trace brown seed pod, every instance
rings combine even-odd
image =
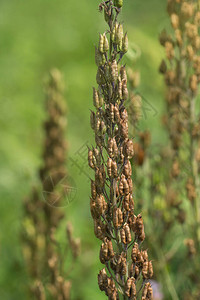
[[[135,241],[133,248],[132,249],[131,258],[134,263],[136,262],[137,257],[139,249],[138,245]]]
[[[108,246],[107,242],[105,243],[106,242],[102,243],[100,251],[100,260],[102,264],[103,264],[107,263],[105,262],[109,260],[108,255]]]
[[[148,277],[148,261],[144,261],[142,269],[142,275],[144,279],[147,279]]]
[[[123,216],[122,212],[120,208],[115,207],[113,210],[113,223],[114,227],[118,229],[119,228],[122,226],[123,222]]]
[[[150,260],[148,263],[148,270],[149,278],[152,278],[153,276],[153,268],[152,263]]]
[[[88,149],[88,161],[89,165],[93,170],[95,167],[95,162],[93,154],[93,151],[90,149]]]
[[[129,140],[125,143],[124,148],[124,154],[126,158],[131,159],[133,157],[134,153],[133,141],[131,140]]]

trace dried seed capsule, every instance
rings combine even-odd
[[[122,99],[122,82],[120,77],[118,77],[118,95],[119,99]]]
[[[91,195],[93,199],[95,199],[97,194],[96,187],[96,185],[94,181],[92,179],[91,182]]]
[[[116,161],[113,161],[112,164],[111,168],[112,170],[112,176],[115,178],[119,177],[118,176],[118,170]]]
[[[139,244],[135,243],[132,249],[131,258],[134,263],[136,262],[137,257],[139,249],[138,245]]]
[[[142,271],[142,275],[144,279],[147,279],[148,277],[148,261],[144,261]]]
[[[130,228],[128,224],[127,223],[124,227],[126,238],[126,244],[129,244],[132,240]]]
[[[121,242],[125,244],[126,244],[126,239],[125,230],[123,228],[120,230]]]
[[[115,207],[113,210],[113,223],[114,227],[118,229],[119,228],[122,226],[123,222],[123,216],[122,212],[120,208]]]
[[[107,242],[103,242],[105,243],[102,243],[100,251],[100,260],[102,264],[103,264],[107,263],[105,262],[108,261],[108,246]]]
[[[105,268],[101,270],[98,275],[98,284],[101,291],[105,291],[107,287],[108,283],[108,278]]]
[[[133,142],[132,140],[128,140],[125,144],[124,149],[124,153],[125,157],[128,157],[126,158],[131,159],[133,157],[134,153]]]
[[[125,290],[125,294],[128,296],[126,297],[130,297],[130,293],[132,282],[132,278],[128,278],[127,282],[126,283]]]
[[[104,223],[103,225],[102,221],[96,218],[95,220],[94,218],[94,231],[95,235],[98,239],[103,240],[105,237],[105,233],[106,229]]]
[[[123,172],[126,177],[130,177],[132,174],[132,169],[131,164],[129,160],[127,160],[124,166]]]
[[[93,158],[93,152],[90,148],[88,151],[88,161],[89,165],[93,170],[95,168],[94,159],[93,160],[94,156]]]
[[[101,215],[102,215],[104,211],[104,204],[105,200],[103,195],[97,195],[96,200],[95,198],[96,210],[100,216]]]
[[[112,242],[111,240],[108,240],[107,244],[108,242],[108,253],[109,259],[112,259],[113,258],[115,254],[114,253]]]
[[[152,263],[153,262],[149,261],[148,266],[148,270],[149,278],[152,278],[153,276],[153,268]]]
[[[138,266],[135,266],[135,271],[134,278],[137,279],[140,273],[140,271]]]

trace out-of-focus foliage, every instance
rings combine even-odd
[[[73,222],[76,235],[82,237],[82,254],[70,277],[73,281],[73,299],[104,299],[103,294],[99,293],[96,277],[97,271],[101,268],[98,257],[99,253],[99,245],[93,233],[93,226],[89,208],[90,185],[87,176],[88,171],[87,162],[87,151],[86,144],[92,140],[92,131],[89,125],[89,110],[92,106],[92,87],[95,83],[96,69],[94,61],[94,45],[97,41],[97,32],[104,30],[104,24],[97,9],[99,1],[47,0],[24,1],[14,0],[1,0],[0,7],[0,112],[0,218],[1,222],[0,245],[0,294],[2,299],[27,299],[26,289],[27,279],[19,238],[22,216],[22,200],[28,194],[33,183],[37,181],[36,173],[41,163],[41,154],[43,135],[41,124],[45,117],[44,108],[43,77],[52,67],[56,67],[63,71],[67,87],[66,95],[68,110],[68,133],[66,137],[69,143],[68,169],[77,189],[76,196],[66,208],[68,219]],[[124,28],[128,30],[130,44],[134,43],[141,51],[141,56],[137,63],[137,67],[141,70],[141,83],[139,91],[144,98],[146,105],[140,125],[144,129],[150,129],[153,136],[153,143],[163,143],[165,139],[159,125],[164,102],[162,77],[157,72],[163,53],[158,41],[158,34],[168,21],[165,11],[166,1],[156,0],[142,2],[138,0],[126,0],[124,6],[122,17],[127,22]],[[79,161],[79,169],[72,161]],[[61,247],[64,239],[60,238]],[[67,225],[63,222],[63,228]]]

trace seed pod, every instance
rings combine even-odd
[[[108,51],[109,49],[109,45],[108,40],[105,33],[104,32],[103,39],[104,37],[103,44],[103,49],[104,53]]]
[[[137,257],[139,249],[139,248],[137,243],[134,243],[134,245],[132,249],[131,258],[134,263],[136,262]]]
[[[115,178],[119,177],[118,176],[118,170],[116,161],[113,161],[112,164],[111,168],[112,170],[112,176]]]
[[[96,218],[95,220],[94,218],[94,231],[95,235],[98,239],[103,240],[105,237],[105,230],[106,232],[105,228],[106,229],[104,224],[100,220]]]
[[[113,28],[112,32],[111,33],[111,39],[113,43],[116,43],[116,34],[118,26],[118,23],[116,22],[114,27]]]
[[[173,28],[176,29],[179,27],[179,19],[178,15],[174,14],[172,14],[171,17],[171,23]]]
[[[101,291],[105,291],[107,287],[108,283],[108,278],[105,268],[101,270],[98,275],[98,284]]]
[[[121,8],[123,5],[123,0],[114,0],[114,6],[119,7],[117,8]]]
[[[122,98],[124,101],[128,99],[128,95],[129,95],[126,82],[124,81],[122,81]]]
[[[126,32],[125,34],[122,41],[122,52],[125,53],[128,51],[128,37]]]
[[[126,239],[125,230],[123,228],[120,230],[121,242],[125,244],[126,244]]]
[[[117,61],[115,60],[113,60],[110,67],[111,74],[111,78],[112,82],[116,82],[118,77],[118,68]]]
[[[159,72],[163,74],[165,74],[167,70],[167,66],[165,61],[163,59],[159,68]]]
[[[101,34],[99,34],[99,49],[100,53],[102,53],[103,55],[104,51],[104,36]]]
[[[193,16],[194,10],[194,5],[192,3],[188,3],[184,1],[181,6],[181,17],[185,19],[188,19]]]
[[[91,195],[93,199],[95,199],[97,194],[96,187],[96,185],[94,181],[92,179],[91,182]]]
[[[113,258],[115,254],[114,253],[112,242],[111,240],[108,240],[107,244],[108,242],[108,253],[109,259],[112,259]]]
[[[120,73],[122,82],[128,83],[127,82],[127,77],[126,70],[124,66],[123,65],[120,69]]]
[[[126,158],[131,159],[133,157],[134,153],[133,142],[132,140],[128,140],[125,144],[124,149],[124,154]]]
[[[148,277],[148,261],[144,261],[142,269],[142,275],[144,279],[147,279]]]
[[[144,261],[148,261],[148,254],[146,250],[142,252],[142,254]]]
[[[152,278],[153,276],[153,268],[152,263],[150,260],[148,263],[148,270],[149,278]]]
[[[106,243],[102,243],[100,251],[100,260],[103,265],[104,263],[105,265],[106,261],[108,261],[108,244]]]
[[[118,107],[115,105],[114,108],[114,121],[118,123],[120,122],[120,115]]]
[[[105,200],[103,195],[97,195],[96,200],[95,198],[96,210],[100,216],[101,215],[102,215],[104,211],[104,204]]]
[[[97,91],[93,86],[93,104],[98,110],[99,106],[99,96]]]
[[[122,44],[123,34],[123,28],[122,24],[119,24],[116,32],[116,43],[121,51],[122,48]]]
[[[94,130],[95,128],[95,122],[96,124],[95,119],[96,117],[94,112],[92,111],[91,110],[90,119],[90,124],[92,129]]]
[[[118,95],[119,99],[122,99],[122,82],[120,77],[118,77]]]
[[[88,161],[89,165],[93,170],[95,167],[93,154],[93,152],[90,148],[88,151]]]
[[[110,118],[112,123],[114,123],[114,106],[111,102],[110,107]]]
[[[95,47],[95,62],[98,67],[104,64],[103,63],[102,55],[99,50],[99,49]]]
[[[190,78],[190,87],[191,91],[195,93],[197,91],[198,87],[198,80],[196,75],[194,73]]]
[[[132,278],[128,278],[127,282],[126,283],[125,290],[125,294],[128,296],[126,297],[130,297],[130,293],[132,282]]]
[[[128,224],[126,224],[125,226],[124,224],[124,228],[126,237],[126,244],[129,244],[132,240],[130,228]]]
[[[120,228],[122,226],[123,222],[123,216],[122,212],[120,208],[115,207],[113,210],[113,224],[116,229]]]
[[[123,172],[126,177],[130,177],[132,174],[132,169],[131,164],[129,160],[127,160],[124,166]]]
[[[110,158],[108,158],[107,163],[107,172],[109,177],[112,177],[112,168],[111,170],[112,166],[112,159]]]
[[[134,277],[137,281],[137,279],[140,273],[139,267],[137,266],[135,266],[135,272]]]

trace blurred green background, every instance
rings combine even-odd
[[[45,117],[43,78],[53,66],[63,71],[66,87],[65,96],[68,108],[68,129],[66,137],[69,145],[68,162],[68,169],[75,182],[77,189],[76,197],[72,203],[65,208],[68,220],[71,220],[75,228],[75,236],[80,236],[82,240],[82,254],[70,276],[73,280],[72,299],[105,299],[105,295],[99,291],[97,283],[97,274],[101,266],[99,262],[99,242],[93,234],[93,223],[90,216],[89,203],[90,185],[87,177],[81,170],[71,163],[71,159],[76,159],[82,167],[84,172],[88,173],[86,143],[93,143],[93,138],[89,123],[89,110],[92,106],[92,88],[95,84],[96,68],[94,61],[94,46],[98,39],[98,33],[105,30],[104,18],[98,11],[99,1],[47,0],[0,0],[0,158],[0,268],[0,299],[9,300],[27,299],[26,289],[28,280],[24,265],[20,242],[21,221],[23,216],[22,207],[22,199],[30,193],[30,188],[37,180],[36,176],[37,170],[41,164],[41,157],[43,138],[42,123]],[[137,69],[141,71],[141,84],[138,91],[155,107],[156,115],[149,109],[141,122],[142,127],[151,131],[153,138],[153,144],[164,140],[159,126],[164,103],[162,78],[157,71],[164,51],[159,44],[158,39],[159,33],[168,22],[165,0],[124,0],[124,6],[121,18],[124,20],[124,28],[128,30],[129,40],[140,48],[141,56],[137,63]],[[81,149],[84,157],[79,156]]]

